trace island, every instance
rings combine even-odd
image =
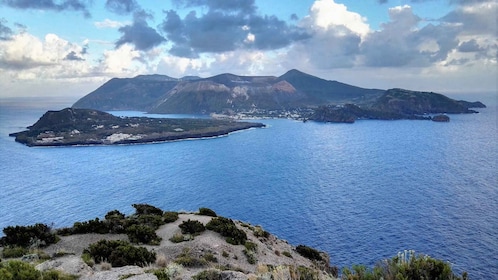
[[[164,118],[132,117],[118,117],[106,112],[90,109],[65,108],[59,111],[48,111],[34,124],[24,131],[9,134],[9,136],[15,137],[15,141],[30,146],[64,146],[87,145],[105,145],[151,143],[187,139],[209,138],[227,135],[231,132],[253,128],[260,128],[266,126],[261,123],[227,120],[192,118],[186,119]]]
[[[473,108],[486,108],[484,104],[478,101],[473,102],[452,99],[442,94],[437,93],[394,88],[385,90],[363,88],[331,80],[327,80],[293,69],[278,77],[272,76],[242,76],[226,73],[207,78],[193,77],[174,78],[162,75],[142,75],[132,78],[113,78],[94,91],[88,94],[73,104],[73,108],[83,108],[107,111],[116,110],[130,110],[161,114],[209,114],[227,119],[264,118],[288,118],[306,121],[354,123],[357,120],[383,120],[416,119],[448,122],[450,118],[445,114],[459,114],[478,113]],[[444,113],[446,117],[432,117]]]

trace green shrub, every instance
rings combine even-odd
[[[299,245],[296,247],[296,251],[301,255],[311,260],[313,260],[322,261],[323,259],[319,251],[310,247],[303,245]]]
[[[217,214],[212,210],[208,208],[199,208],[199,215],[209,216],[213,217],[217,217]]]
[[[205,270],[193,276],[192,279],[197,280],[220,280],[222,279],[220,271],[212,269],[208,269],[210,270]]]
[[[207,261],[207,262],[218,263],[218,259],[211,253],[206,253],[203,257],[203,259]]]
[[[74,280],[78,279],[78,276],[73,275],[69,275],[64,273],[60,271],[54,270],[50,270],[48,271],[42,272],[42,280]]]
[[[170,223],[174,222],[179,218],[179,214],[177,212],[173,212],[169,211],[168,212],[164,212],[163,217],[164,222],[166,223]]]
[[[457,279],[467,279],[467,273],[463,272],[462,277],[460,277],[453,273],[450,264],[441,260],[435,259],[425,255],[417,255],[412,251],[405,251],[389,260],[386,260],[378,264],[372,269],[370,269],[363,265],[353,265],[352,269],[344,268],[342,272],[343,276],[343,279],[359,280],[374,279],[446,279],[450,280]]]
[[[100,220],[99,218],[94,218],[96,219],[82,222],[75,222],[73,225],[71,234],[79,234],[92,233],[96,233],[105,234],[110,232],[110,229],[108,225],[104,220]]]
[[[92,267],[95,265],[95,262],[93,258],[87,250],[86,252],[84,252],[81,256],[82,260],[89,266]]]
[[[286,251],[282,252],[283,255],[289,258],[293,258],[293,257],[290,252]]]
[[[0,279],[4,280],[11,280],[9,279],[15,280],[19,279],[26,280],[39,280],[41,277],[41,273],[37,270],[31,265],[25,262],[14,260],[0,263]]]
[[[256,256],[255,256],[254,252],[246,249],[244,249],[243,252],[246,257],[246,258],[248,262],[248,263],[253,265],[256,264],[257,260]]]
[[[109,211],[105,216],[105,219],[108,220],[121,220],[125,219],[125,214],[124,214],[117,210],[111,210],[113,211]]]
[[[180,243],[185,241],[185,237],[181,233],[177,233],[173,235],[169,240],[174,243]]]
[[[238,229],[234,222],[230,219],[222,217],[214,217],[206,226],[207,229],[220,233],[222,236],[226,237],[226,241],[231,244],[236,245],[245,244],[247,237],[246,233],[242,230]]]
[[[161,216],[149,214],[144,214],[142,215],[132,216],[128,218],[125,222],[125,228],[126,228],[133,225],[143,225],[148,226],[154,229],[158,229],[161,225],[165,224],[163,217]]]
[[[2,250],[2,256],[5,258],[18,258],[28,253],[28,249],[27,248],[19,247],[15,246],[17,247],[7,247]]]
[[[270,233],[264,230],[263,229],[262,227],[258,226],[256,226],[253,230],[253,232],[256,237],[260,237],[267,238],[270,236]]]
[[[156,207],[146,204],[132,204],[132,205],[136,210],[136,215],[157,215],[161,216],[163,215],[163,211],[160,209]]]
[[[179,226],[183,234],[198,234],[204,231],[205,230],[205,226],[200,222],[196,220],[192,220],[188,219],[190,220],[185,221],[181,224]]]
[[[185,267],[202,267],[207,265],[209,263],[204,259],[200,259],[192,255],[189,249],[186,248],[180,255],[176,257],[175,262]]]
[[[298,276],[300,280],[319,280],[319,278],[318,271],[312,269],[304,266],[299,266],[297,269]]]
[[[257,248],[257,244],[250,241],[246,241],[244,245],[246,249],[246,250],[256,252]]]
[[[57,239],[55,233],[52,232],[51,228],[44,224],[38,223],[31,226],[9,226],[3,229],[3,232],[5,236],[0,239],[0,245],[7,246],[16,246],[25,247],[34,246],[36,247],[41,246],[41,247],[56,243]]]
[[[133,246],[128,241],[114,240],[101,240],[98,242],[90,245],[84,252],[90,255],[98,263],[105,261],[107,261],[111,263],[113,267],[119,267],[129,265],[135,265],[144,266],[154,262],[156,258],[156,254],[147,250],[146,248]]]
[[[126,233],[129,239],[132,243],[143,244],[155,245],[159,245],[161,241],[161,239],[156,233],[154,229],[148,226],[140,225],[132,225],[126,229]]]

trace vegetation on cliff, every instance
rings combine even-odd
[[[304,245],[293,247],[286,242],[278,239],[258,226],[254,226],[218,216],[215,212],[207,208],[203,208],[196,214],[165,212],[158,208],[147,204],[134,204],[135,213],[127,216],[116,210],[108,212],[102,220],[97,218],[91,221],[100,221],[91,227],[83,227],[73,239],[63,240],[76,234],[75,228],[85,223],[77,223],[71,228],[60,229],[56,230],[40,224],[24,227],[7,227],[4,231],[5,236],[0,239],[2,248],[2,258],[9,258],[6,254],[10,248],[18,247],[25,248],[30,254],[23,256],[23,261],[13,259],[0,261],[0,279],[76,279],[76,277],[94,275],[95,279],[125,279],[130,275],[153,274],[159,279],[288,279],[296,280],[319,279],[333,279],[339,276],[338,268],[330,265],[329,256],[325,253]],[[412,251],[405,251],[390,259],[381,261],[373,268],[357,265],[342,270],[341,279],[467,279],[466,272],[459,276],[454,273],[449,263],[423,255],[417,255]],[[181,232],[196,235],[179,243],[169,243],[166,238],[152,246],[141,246],[136,242],[111,232],[126,232],[125,228],[130,225],[135,226],[153,227],[157,233],[164,237]],[[88,242],[84,249],[71,248],[78,238],[85,239],[86,234],[91,235],[94,242]],[[144,267],[129,274],[130,269],[115,270],[129,265]],[[48,231],[52,237],[48,240],[59,243],[51,245],[36,241],[46,239]],[[65,268],[66,273],[55,270],[66,261],[70,263]],[[73,275],[66,274],[73,261],[76,269]],[[27,262],[41,262],[36,268]],[[110,233],[94,236],[94,232],[106,232]],[[30,237],[31,242],[26,242],[26,236]],[[156,224],[164,224],[157,228]]]

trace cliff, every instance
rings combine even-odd
[[[222,136],[238,130],[265,126],[260,123],[240,122],[225,120],[199,119],[176,119],[133,117],[117,117],[111,114],[95,110],[67,108],[59,111],[48,111],[34,124],[25,131],[10,134],[18,142],[31,146],[55,146],[88,145],[129,144],[156,142]]]

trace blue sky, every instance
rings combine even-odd
[[[59,95],[81,97],[113,77],[131,77],[142,74],[161,74],[177,77],[192,75],[206,77],[227,72],[242,75],[281,75],[293,68],[324,78],[369,88],[402,88],[452,93],[497,92],[497,14],[498,2],[494,0],[307,0],[291,1],[269,0],[183,0],[162,1],[114,0],[91,1],[87,0],[0,0],[0,97],[23,96],[50,96]]]

